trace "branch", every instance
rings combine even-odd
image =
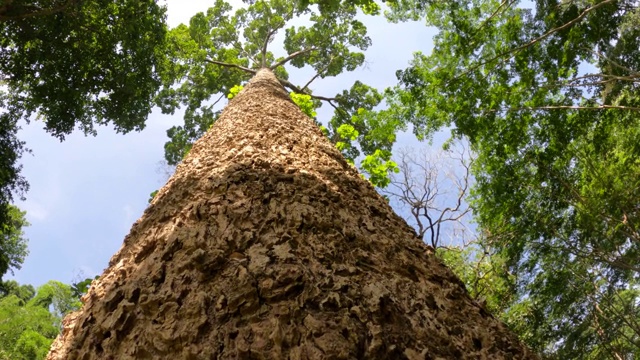
[[[0,7],[0,21],[18,20],[27,18],[31,17],[52,15],[61,12],[65,10],[72,5],[73,5],[80,0],[69,0],[65,2],[61,5],[57,7],[45,9],[39,7],[34,5],[12,5],[13,0],[5,1],[4,5]],[[21,14],[13,15],[5,15],[15,9],[20,10],[27,10],[32,11]]]
[[[617,1],[615,0],[605,0],[588,8],[575,18],[568,22],[558,27],[552,29],[525,44],[503,52],[477,64],[451,79],[455,80],[497,59],[509,54],[514,53],[506,59],[503,59],[503,62],[515,56],[518,52],[535,44],[549,37],[555,33],[568,27],[581,20],[590,12],[608,3]]]
[[[633,111],[640,111],[640,107],[619,106],[613,105],[599,105],[595,107],[583,106],[550,106],[528,107],[502,108],[504,109],[487,109],[482,111],[485,112],[512,111],[526,111],[549,110],[565,109],[574,110],[598,110],[615,109]]]
[[[219,65],[225,67],[236,68],[254,75],[258,72],[257,71],[253,69],[247,68],[243,66],[240,65],[217,61],[209,59],[205,59],[205,61],[212,64]]]
[[[239,42],[237,42],[232,46],[242,53],[250,60],[255,64],[256,64],[260,63],[248,52],[243,48]]]
[[[297,51],[291,54],[282,60],[274,64],[269,67],[270,70],[275,70],[276,68],[285,64],[289,61],[296,57],[301,55],[312,51],[317,50],[318,49],[314,47],[310,47],[312,48],[309,48]]]
[[[633,83],[640,82],[640,74],[636,75],[623,76],[604,74],[597,74],[591,73],[585,75],[565,80],[560,80],[546,83],[540,86],[546,89],[552,88],[556,86],[563,87],[581,87],[602,85],[613,82],[620,81],[627,81]],[[602,78],[603,80],[596,81],[597,78]],[[595,79],[588,82],[586,82],[587,79]],[[580,82],[584,80],[584,82]]]
[[[333,61],[333,60],[337,58],[332,56],[329,61],[327,65],[321,70],[312,77],[302,88],[302,90],[303,90],[307,89],[310,84],[325,72],[326,72]]]
[[[640,74],[640,73],[622,65],[607,57],[599,52],[592,50],[587,48],[586,50],[592,53],[597,56],[602,58],[609,62],[613,65],[632,74],[636,75]]]
[[[266,59],[267,47],[271,37],[281,28],[281,26],[273,29],[268,32],[264,41],[263,46],[261,50],[261,55],[262,59],[261,64],[261,68],[265,68],[266,66]]]
[[[640,274],[640,267],[634,264],[629,263],[619,259],[610,259],[605,251],[605,253],[591,244],[587,247],[583,245],[573,244],[572,240],[569,237],[562,235],[557,231],[553,229],[552,235],[564,243],[565,249],[559,245],[549,244],[539,244],[558,251],[567,250],[574,255],[581,258],[595,261],[606,264],[613,268],[632,271]]]
[[[223,93],[211,106],[212,108],[224,98],[225,98],[225,94]]]
[[[475,31],[476,34],[479,34],[480,32],[489,22],[491,20],[496,16],[497,16],[500,11],[505,4],[506,6],[507,4],[506,8],[508,8],[515,3],[515,0],[511,0],[508,5],[507,3],[507,0],[504,0],[492,14],[485,20],[483,22]],[[472,44],[475,45],[475,42]]]
[[[326,101],[332,106],[337,109],[338,109],[332,102],[338,100],[335,98],[330,98],[311,94],[296,86],[287,80],[278,78],[279,82],[284,86],[290,89],[295,93],[308,95],[312,98],[318,99],[319,100]]]

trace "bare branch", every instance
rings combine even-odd
[[[558,105],[556,106],[552,105],[550,106],[526,107],[503,108],[501,109],[487,109],[483,110],[483,112],[514,111],[526,111],[549,110],[567,109],[572,110],[598,110],[615,109],[633,111],[640,111],[640,107],[634,107],[611,105],[600,105],[592,107],[586,106],[572,106],[568,105],[566,106]]]
[[[449,162],[439,157],[436,159],[432,156],[422,156],[419,160],[405,150],[399,150],[399,157],[396,161],[400,169],[399,175],[393,175],[388,189],[380,190],[407,208],[411,220],[419,237],[424,240],[425,236],[429,237],[428,241],[433,248],[442,247],[442,231],[451,227],[448,223],[467,229],[463,219],[471,212],[471,208],[466,204],[464,199],[468,194],[471,181],[470,167],[472,162],[466,148],[462,147],[457,157],[446,157],[460,161],[462,173],[459,177],[455,174],[460,170],[449,169],[450,173],[445,176],[441,170],[446,167]],[[442,207],[438,204],[451,201],[448,191],[441,191],[441,186],[453,186],[457,191],[453,205]]]
[[[223,94],[210,106],[212,107],[216,105],[218,103],[224,98],[225,98],[225,94]]]
[[[322,75],[323,71],[320,71],[316,73],[302,88],[303,91],[307,89],[312,82]]]
[[[314,95],[301,89],[293,84],[287,80],[278,78],[279,82],[285,87],[286,87],[290,89],[295,93],[308,95],[312,98],[327,102],[337,110],[339,110],[339,109],[333,102],[338,100],[336,98],[332,98]]]
[[[328,102],[336,111],[345,111],[340,108],[334,103],[338,99],[333,98],[315,95],[311,94],[296,86],[289,81],[284,79],[278,78],[279,82],[285,87],[289,88],[295,93],[308,95],[312,98],[319,100]],[[258,72],[257,71],[240,65],[227,63],[209,59],[205,59],[205,61],[216,65],[233,68],[236,68],[254,75]]]
[[[308,95],[312,98],[319,100],[328,102],[336,111],[345,111],[340,108],[334,103],[338,99],[322,96],[314,95],[296,86],[289,81],[284,79],[278,78],[279,82],[285,87],[289,88],[295,93]],[[235,68],[239,69],[254,75],[258,72],[257,71],[240,65],[227,63],[209,59],[205,59],[206,62],[217,65],[226,67]]]
[[[266,67],[266,57],[267,49],[269,42],[271,38],[281,27],[280,25],[280,27],[276,27],[268,32],[264,41],[263,48],[262,46],[261,53],[261,58],[262,56],[261,63],[261,67],[264,68]],[[281,25],[284,26],[284,24]]]

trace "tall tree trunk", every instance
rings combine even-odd
[[[347,162],[310,119],[298,109],[270,71],[263,68],[230,103],[212,129],[196,143],[190,153],[135,225],[108,267],[83,300],[83,309],[65,318],[63,331],[53,345],[48,359],[476,359],[523,359],[536,358],[498,321],[471,300],[462,283],[435,258],[431,250]]]

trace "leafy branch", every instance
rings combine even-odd
[[[612,105],[583,106],[575,106],[569,105],[565,106],[559,105],[555,106],[545,106],[523,107],[516,107],[497,109],[486,109],[482,111],[486,113],[491,112],[499,112],[504,111],[504,112],[527,111],[534,111],[538,110],[542,111],[551,110],[567,109],[574,110],[600,110],[615,109],[633,111],[640,111],[640,107],[635,107]]]
[[[452,78],[449,82],[454,81],[476,70],[481,67],[498,59],[503,58],[500,63],[502,64],[515,56],[519,52],[536,44],[544,40],[554,34],[572,25],[581,20],[591,12],[609,3],[615,2],[617,0],[605,0],[584,10],[575,18],[559,26],[549,30],[540,36],[531,40],[524,44],[500,53],[488,59],[481,61],[477,64],[468,68],[468,69]],[[508,57],[503,59],[506,55],[511,55]]]
[[[35,17],[49,16],[66,10],[72,6],[80,3],[80,0],[68,0],[57,6],[49,8],[43,8],[34,4],[14,4],[14,0],[4,0],[2,5],[0,7],[0,21],[12,21]]]
[[[318,49],[314,47],[310,47],[312,48],[309,48],[297,51],[289,55],[283,59],[277,62],[269,67],[272,71],[279,67],[284,65],[288,62],[297,57]]]
[[[247,72],[247,73],[255,75],[257,72],[256,70],[252,69],[236,64],[213,60],[207,58],[207,59],[204,60],[209,63],[225,67],[234,68]]]

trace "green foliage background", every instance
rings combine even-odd
[[[31,285],[20,285],[14,281],[8,281],[1,284],[0,289],[0,360],[33,360],[45,358],[53,341],[61,329],[61,320],[67,313],[80,307],[79,297],[73,293],[71,286],[55,281],[50,281],[35,290]]]

